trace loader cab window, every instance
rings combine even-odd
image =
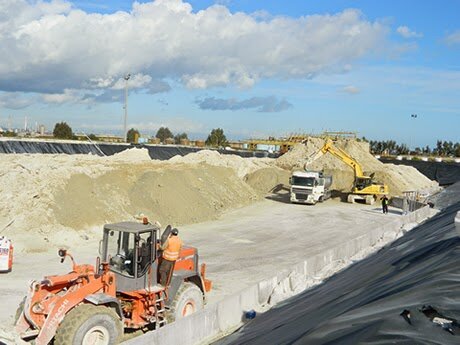
[[[108,233],[107,254],[107,257],[111,257],[109,262],[112,270],[126,276],[134,277],[134,271],[135,237],[133,233],[110,230]]]
[[[149,266],[152,262],[153,254],[154,252],[152,231],[148,232],[141,233],[137,235],[138,242],[137,240],[138,250],[138,277],[143,276],[147,271]]]

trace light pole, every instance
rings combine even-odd
[[[412,135],[410,135],[409,154],[410,156],[411,154],[412,138]],[[411,119],[415,119],[417,118],[417,114],[411,114]],[[412,128],[410,132],[413,133],[413,129]]]
[[[131,75],[129,73],[124,77],[125,83],[125,95],[124,114],[124,141],[127,142],[127,114],[128,96],[128,80],[129,80]]]

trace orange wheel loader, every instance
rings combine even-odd
[[[51,343],[55,345],[86,345],[93,344],[104,345],[115,344],[121,341],[124,332],[154,330],[166,324],[203,308],[206,294],[211,288],[211,282],[205,278],[205,264],[199,265],[197,248],[184,246],[175,264],[173,273],[167,288],[157,284],[158,269],[161,253],[158,248],[161,241],[159,228],[145,220],[143,223],[131,222],[123,222],[105,225],[99,251],[102,258],[97,258],[95,266],[84,264],[78,265],[66,250],[58,250],[62,263],[67,256],[73,263],[72,271],[63,275],[46,276],[43,280],[31,282],[29,293],[19,307],[16,317],[16,331],[26,341],[33,340],[36,345],[43,345]]]

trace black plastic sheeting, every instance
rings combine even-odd
[[[146,145],[112,144],[88,143],[74,143],[38,141],[16,140],[8,140],[4,141],[0,141],[0,153],[22,153],[63,154],[89,154],[110,156],[130,148],[136,147],[140,147],[148,149],[149,155],[152,159],[163,160],[167,160],[177,155],[183,156],[189,153],[200,151],[205,148],[184,147],[180,146]],[[280,155],[273,153],[250,151],[243,151],[219,149],[218,152],[222,154],[234,154],[243,157],[253,157],[262,158],[266,157],[275,158]]]
[[[458,181],[460,181],[460,164],[452,162],[453,163],[443,162],[430,162],[411,160],[401,160],[379,159],[384,163],[390,163],[398,165],[407,165],[415,167],[417,170],[432,180],[436,180],[441,185],[448,185],[453,184]]]
[[[373,255],[355,264],[328,279],[322,284],[288,300],[278,307],[274,308],[250,321],[237,332],[218,342],[218,344],[351,344],[460,344],[460,239],[456,233],[454,219],[456,214],[460,209],[460,184],[456,184],[456,193],[449,195],[450,205],[440,213]]]

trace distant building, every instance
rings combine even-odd
[[[190,140],[185,138],[181,138],[180,141],[180,145],[189,146],[190,144]]]
[[[98,141],[107,142],[120,143],[124,142],[124,138],[115,135],[107,134],[102,134],[100,135],[96,135]],[[87,135],[83,134],[75,134],[76,139],[78,140],[87,141],[88,139]]]
[[[196,141],[191,141],[190,145],[191,144],[193,146],[200,147],[204,147],[205,145],[205,141],[203,140],[194,140]]]
[[[115,142],[120,143],[124,142],[124,138],[119,136],[106,134],[101,134],[103,135],[96,135],[97,137],[100,141],[109,142]]]
[[[151,144],[160,144],[160,139],[155,137],[150,137],[152,138],[149,138],[148,142]]]

